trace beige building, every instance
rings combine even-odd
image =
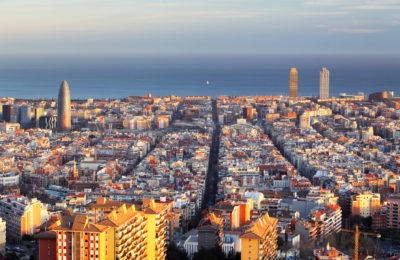
[[[289,91],[289,96],[292,97],[297,97],[298,95],[298,72],[296,68],[291,68],[290,73]]]
[[[12,240],[16,241],[20,241],[23,235],[32,235],[36,232],[36,228],[40,226],[46,220],[46,216],[42,216],[47,214],[47,209],[43,207],[40,201],[35,198],[31,199],[21,196],[11,196],[0,200],[0,217],[7,222],[7,237]]]
[[[329,70],[325,69],[327,68],[322,68],[322,70],[320,72],[320,98],[323,99],[329,98]]]
[[[369,193],[365,193],[352,196],[352,215],[358,215],[362,217],[369,217],[373,215],[376,211],[380,209],[380,194],[376,193]]]
[[[0,217],[0,254],[2,254],[4,255],[6,251],[6,222],[2,219]]]

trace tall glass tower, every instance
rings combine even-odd
[[[61,131],[67,131],[71,129],[71,107],[70,92],[68,83],[64,80],[61,85],[59,90],[58,103],[58,108],[57,129]]]

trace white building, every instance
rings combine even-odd
[[[20,176],[18,172],[11,171],[3,174],[0,174],[0,186],[14,186],[19,185]]]

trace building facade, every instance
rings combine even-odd
[[[252,224],[250,228],[248,229],[240,236],[242,248],[241,249],[241,259],[244,260],[272,259],[276,256],[277,242],[276,243],[277,235],[277,229],[278,219],[269,217],[268,212]]]
[[[387,201],[387,228],[392,229],[400,229],[400,219],[399,221],[400,213],[400,196],[391,196],[393,197],[389,197]]]
[[[0,200],[0,216],[7,224],[7,238],[13,241],[20,241],[23,235],[32,235],[36,232],[36,228],[42,224],[42,206],[41,202],[36,199],[29,199],[22,196],[11,196]]]
[[[63,131],[67,131],[71,129],[71,107],[70,92],[68,83],[64,80],[61,85],[59,90],[58,103],[57,109],[58,113],[57,122],[57,126],[58,130]]]
[[[290,73],[289,90],[289,96],[292,97],[297,97],[298,95],[298,72],[296,68],[291,68]]]
[[[380,209],[380,194],[370,193],[362,193],[364,194],[353,195],[352,198],[352,216],[370,217],[374,215],[374,213]]]
[[[322,68],[322,69],[320,72],[320,94],[319,98],[324,99],[329,98],[329,70],[325,69],[327,68]]]
[[[0,254],[4,255],[6,251],[6,222],[2,219],[0,217]]]

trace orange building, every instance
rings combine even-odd
[[[248,199],[245,201],[235,201],[234,204],[239,206],[239,221],[240,226],[242,226],[246,224],[250,221],[250,212],[253,208],[253,201],[252,199]]]
[[[329,242],[328,243],[326,247],[327,248],[319,249],[315,249],[314,252],[314,259],[317,260],[350,260],[350,256],[346,255],[340,251],[333,247],[330,247]]]
[[[241,259],[244,260],[272,259],[276,256],[277,242],[276,243],[277,235],[277,229],[278,219],[269,217],[268,212],[251,225],[251,227],[244,232],[239,238],[241,239]]]
[[[86,214],[73,214],[72,210],[67,210],[51,219],[41,229],[45,231],[36,236],[39,240],[39,249],[40,259],[147,259],[147,255],[146,251],[147,245],[147,223],[143,212],[137,211],[133,205],[128,206],[122,202],[122,205],[112,210],[104,215],[103,219],[95,224],[91,223],[90,215]],[[53,248],[53,239],[55,247],[57,248]]]
[[[166,237],[167,225],[167,221],[166,216],[168,208],[167,204],[161,203],[157,203],[153,200],[149,199],[143,199],[142,210],[145,215],[146,220],[146,225],[147,237],[146,241],[147,251],[147,259],[151,260],[156,259],[165,259],[166,255],[166,243],[167,235]]]
[[[7,224],[6,228],[7,238],[16,241],[20,241],[23,235],[33,235],[41,224],[42,218],[42,209],[44,214],[47,210],[42,208],[41,202],[36,199],[29,199],[25,197],[21,196],[11,196],[0,200],[0,216]]]
[[[168,221],[166,216],[169,208],[167,203],[159,203],[149,199],[144,199],[140,202],[130,203],[108,200],[104,198],[98,198],[96,202],[86,205],[89,217],[95,222],[103,220],[99,223],[111,225],[114,229],[121,220],[119,220],[119,215],[128,215],[136,219],[142,219],[137,223],[141,223],[140,227],[146,229],[141,231],[135,229],[134,232],[141,234],[141,238],[146,238],[143,248],[145,249],[145,254],[142,255],[143,251],[132,253],[147,257],[138,259],[164,259],[166,256],[166,241],[167,237]],[[126,228],[120,229],[120,231],[126,233]],[[144,241],[139,241],[135,242],[136,244],[140,244]],[[128,248],[130,247],[123,246],[120,248]],[[111,220],[114,224],[110,224]],[[128,228],[129,232],[132,229]],[[115,241],[118,242],[118,237]],[[103,221],[104,218],[107,219]]]
[[[240,226],[240,206],[238,205],[234,205],[230,202],[225,202],[221,201],[214,205],[212,209],[213,213],[218,217],[223,219],[224,226],[223,224],[224,231],[225,230],[234,230],[239,228]]]
[[[265,118],[268,123],[271,123],[277,119],[281,118],[280,117],[280,114],[278,113],[270,113],[266,114]]]
[[[136,211],[134,206],[127,207],[125,203],[119,208],[109,213],[104,220],[98,223],[98,224],[111,227],[113,229],[114,239],[113,238],[114,244],[108,244],[108,247],[114,249],[114,259],[146,259],[146,221],[142,212]]]
[[[114,259],[114,230],[109,226],[89,223],[89,217],[86,215],[72,215],[70,221],[63,221],[63,223],[54,229],[57,235],[57,259]]]

